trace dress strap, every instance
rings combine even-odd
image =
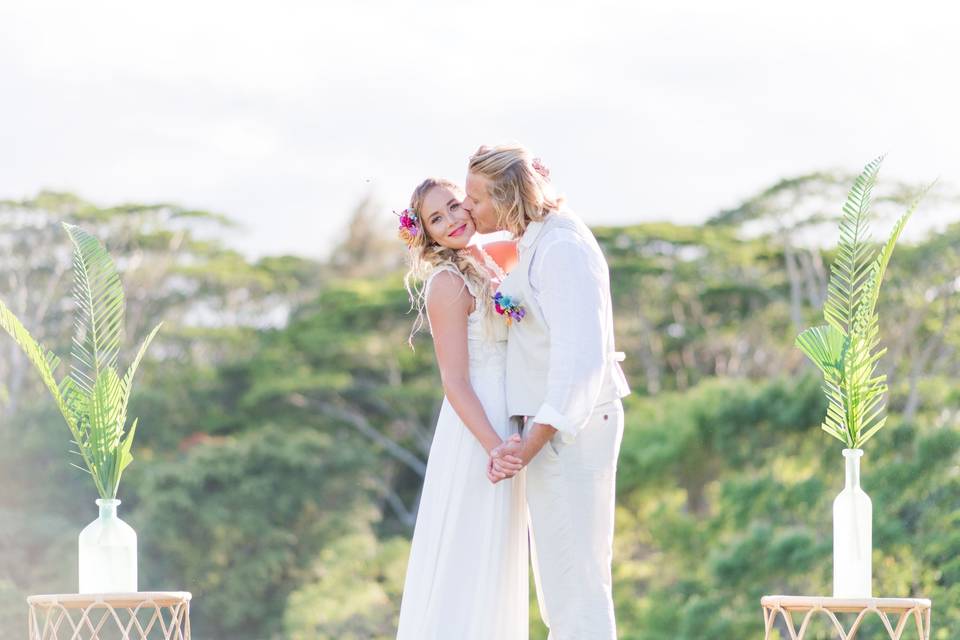
[[[477,295],[473,288],[461,272],[454,265],[447,263],[438,266],[428,277],[423,290],[428,294],[431,285],[435,277],[441,273],[446,271],[455,274],[462,282],[464,287],[470,295],[476,299]]]

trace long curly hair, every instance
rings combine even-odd
[[[417,314],[408,341],[413,348],[413,339],[426,323],[427,281],[434,272],[446,266],[451,266],[461,273],[473,291],[477,293],[476,303],[486,319],[490,317],[488,300],[494,295],[494,286],[488,271],[468,248],[455,250],[441,245],[431,238],[425,228],[422,219],[422,206],[427,194],[435,187],[446,187],[462,199],[464,195],[463,189],[453,181],[442,178],[428,178],[417,186],[411,197],[409,207],[415,214],[421,230],[409,244],[408,258],[409,267],[404,279],[404,284],[409,296],[412,310],[416,310]]]

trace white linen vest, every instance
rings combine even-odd
[[[548,215],[530,246],[521,246],[519,262],[497,289],[523,306],[526,313],[522,320],[511,324],[508,337],[506,382],[508,412],[513,416],[534,416],[539,410],[546,396],[550,353],[550,335],[530,281],[530,272],[538,247],[554,229],[569,229],[581,236],[600,254],[606,276],[603,286],[607,286],[607,299],[611,301],[606,320],[608,327],[603,384],[595,406],[621,398],[631,393],[619,363],[624,355],[615,351],[613,325],[612,300],[609,295],[609,274],[598,243],[585,224],[576,217],[559,212]],[[577,295],[572,290],[569,295]]]

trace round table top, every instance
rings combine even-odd
[[[769,595],[761,598],[761,605],[767,607],[778,607],[784,609],[801,609],[818,608],[829,609],[833,611],[858,611],[868,608],[872,608],[890,612],[897,611],[905,611],[917,608],[924,609],[931,608],[932,604],[929,599],[915,598],[838,598],[823,596],[807,596]]]
[[[114,607],[135,607],[148,603],[154,604],[158,606],[170,606],[190,601],[193,595],[188,592],[169,591],[163,592],[108,593],[98,594],[54,594],[32,595],[27,598],[28,605],[43,606],[62,606],[66,608],[83,608],[97,604],[108,604]]]

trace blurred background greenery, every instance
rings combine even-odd
[[[136,345],[158,320],[166,323],[139,374],[130,414],[140,416],[134,459],[121,484],[121,514],[140,534],[140,589],[182,589],[192,591],[195,638],[250,640],[325,638],[345,640],[393,637],[409,544],[433,426],[442,396],[428,335],[406,344],[412,320],[402,282],[402,254],[374,203],[364,200],[353,213],[349,232],[327,261],[282,255],[251,260],[219,240],[233,223],[223,216],[164,203],[100,207],[68,193],[43,192],[28,200],[0,202],[0,295],[41,341],[66,355],[71,334],[70,249],[58,221],[70,221],[101,237],[118,263],[128,295],[127,345]],[[797,332],[817,321],[825,293],[836,215],[853,176],[813,172],[780,181],[699,226],[658,223],[594,228],[611,264],[618,341],[632,385],[618,479],[615,593],[621,638],[651,640],[725,640],[763,637],[759,598],[766,593],[829,594],[831,583],[831,501],[843,484],[841,446],[818,428],[825,406],[819,376],[792,345]],[[890,376],[890,424],[868,445],[863,464],[863,485],[874,501],[874,595],[928,597],[934,600],[934,639],[952,638],[960,626],[960,367],[955,353],[960,343],[960,223],[898,245],[880,301],[881,335],[889,350],[881,365]],[[76,590],[76,535],[96,514],[91,480],[68,465],[68,431],[12,339],[1,336],[0,358],[0,636],[24,637],[27,594]],[[876,210],[898,212],[916,186],[886,181]],[[929,197],[942,211],[957,208],[944,186]],[[531,638],[546,637],[531,600]],[[829,638],[823,625],[811,637]]]

